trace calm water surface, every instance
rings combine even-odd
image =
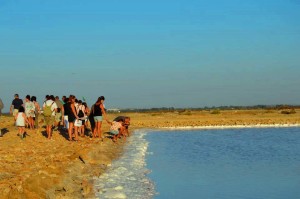
[[[151,132],[146,134],[145,137],[149,144],[147,149],[146,162],[147,167],[152,172],[147,176],[155,183],[155,191],[159,193],[153,197],[159,199],[170,198],[175,199],[179,198],[228,199],[240,198],[245,199],[296,199],[300,198],[300,128],[267,128],[263,129],[253,128],[251,129],[202,130],[192,131],[183,131]]]

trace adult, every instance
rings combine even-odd
[[[97,100],[93,107],[93,112],[95,124],[95,126],[93,134],[94,137],[98,137],[97,136],[103,141],[103,139],[101,129],[103,117],[107,121],[106,113],[104,107],[104,103],[105,99],[104,96],[100,96]]]
[[[55,129],[53,130],[58,130],[58,129],[61,124],[61,122],[63,123],[62,117],[62,113],[64,112],[63,102],[60,100],[58,96],[56,96],[55,99],[55,104],[56,102],[58,109],[57,107],[57,111],[55,117]]]
[[[69,137],[69,141],[72,141],[73,131],[73,129],[74,127],[75,141],[78,141],[78,130],[77,126],[74,125],[76,119],[78,119],[77,113],[75,107],[75,96],[70,94],[69,101],[66,105],[66,109],[65,109],[68,114],[68,120],[69,126],[68,131]]]
[[[43,108],[44,120],[46,127],[47,136],[48,139],[52,139],[52,127],[54,123],[55,115],[56,110],[57,112],[57,107],[56,103],[52,100],[51,96],[47,95],[46,97],[46,101],[43,104]]]
[[[88,103],[84,102],[82,103],[85,108],[85,112],[84,113],[86,117],[85,124],[85,128],[88,127],[89,127],[89,123],[90,109],[87,104]]]
[[[117,139],[121,137],[120,136],[124,134],[124,132],[123,134],[124,128],[123,123],[125,123],[121,120],[117,121],[111,121],[113,122],[106,121],[110,124],[111,124],[110,130],[110,134],[114,135],[113,136],[112,138],[113,142],[117,142]]]
[[[29,123],[29,128],[32,129],[34,128],[34,122],[33,118],[35,117],[35,107],[33,102],[31,101],[30,100],[30,95],[26,95],[25,100],[25,105],[24,103],[25,110],[25,114]]]
[[[20,107],[23,106],[23,102],[20,98],[19,100],[19,95],[17,94],[14,95],[14,100],[13,100],[11,105],[10,108],[10,114],[13,114],[13,116],[16,116],[18,112]]]
[[[126,135],[128,138],[129,134],[129,128],[128,130],[130,123],[130,117],[124,116],[120,116],[116,117],[113,121],[120,122],[120,121],[124,122],[122,124],[124,128],[123,133],[122,131],[122,135],[125,137]]]
[[[79,129],[79,133],[81,137],[84,137],[85,125],[85,121],[86,117],[85,112],[85,106],[83,105],[81,100],[79,100],[78,103],[77,113],[78,116],[80,121],[81,121],[81,124],[78,129]]]
[[[62,100],[61,100],[64,105],[67,97],[66,96],[62,96]]]
[[[4,107],[4,105],[1,98],[0,99],[0,117],[2,114],[2,110]],[[1,131],[0,133],[1,135]]]
[[[38,102],[35,100],[37,100],[36,96],[33,96],[32,95],[31,100],[33,103],[35,107],[35,115],[33,119],[34,119],[34,124],[35,128],[39,128],[39,124],[38,119],[39,121],[40,106]]]
[[[68,114],[69,114],[68,110],[69,110],[67,106],[68,106],[69,98],[64,98],[64,105],[63,103],[64,111],[62,112],[62,116],[64,121],[63,122],[65,131],[66,129],[67,131],[69,127],[68,118]]]
[[[2,110],[4,107],[4,105],[0,97],[0,117],[2,114]],[[0,137],[4,136],[2,134],[2,130],[0,126]]]

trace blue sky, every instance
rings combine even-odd
[[[135,0],[119,1],[115,0],[107,1],[91,0],[87,1],[71,0],[53,0],[49,1],[35,0],[0,0],[0,96],[8,108],[15,93],[19,93],[23,99],[26,94],[35,95],[41,103],[46,94],[63,95],[75,94],[78,98],[85,97],[90,105],[102,94],[106,97],[106,107],[111,108],[193,107],[231,105],[286,104],[299,104],[300,100],[299,86],[300,82],[300,0],[294,0],[185,0],[161,0],[141,1]]]

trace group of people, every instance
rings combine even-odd
[[[69,97],[63,96],[61,101],[58,96],[54,97],[53,95],[46,95],[45,100],[41,108],[35,96],[26,95],[24,102],[20,99],[18,94],[15,95],[10,108],[10,113],[15,117],[15,123],[19,130],[19,134],[22,139],[24,138],[26,125],[29,129],[39,128],[39,114],[43,115],[43,119],[46,127],[47,138],[52,139],[53,130],[57,130],[59,129],[68,131],[68,141],[79,141],[79,136],[83,137],[86,131],[86,127],[90,125],[92,132],[91,134],[93,138],[99,137],[103,142],[103,136],[101,128],[103,119],[110,124],[110,133],[114,142],[116,142],[118,138],[124,137],[125,140],[129,134],[128,127],[130,124],[130,117],[120,116],[116,118],[111,122],[107,119],[104,103],[104,96],[99,97],[94,105],[90,109],[87,105],[87,103],[77,99],[74,95],[70,95]]]

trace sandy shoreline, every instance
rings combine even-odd
[[[79,142],[71,142],[66,141],[64,132],[54,132],[54,141],[47,140],[45,136],[45,129],[41,128],[37,130],[27,130],[29,135],[23,142],[17,135],[17,130],[13,125],[13,120],[11,116],[1,116],[0,121],[0,127],[5,134],[0,139],[0,194],[1,198],[95,198],[93,187],[94,182],[93,177],[101,175],[112,161],[120,156],[125,142],[121,141],[116,145],[107,137],[103,143],[96,139],[81,138]],[[296,110],[296,114],[285,115],[276,110],[242,110],[240,111],[232,110],[230,111],[223,111],[219,114],[215,115],[207,111],[166,112],[140,113],[129,113],[123,114],[131,117],[131,132],[136,129],[163,129],[167,130],[180,129],[213,129],[236,128],[258,128],[281,127],[300,127],[300,110]],[[106,123],[103,123],[102,131],[108,131],[109,127]],[[112,119],[118,115],[115,114],[108,114],[109,119]]]

